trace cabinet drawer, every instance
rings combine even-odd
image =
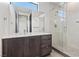
[[[40,37],[42,38],[40,39],[51,39],[51,35],[44,35]]]
[[[43,44],[42,43],[41,48],[50,47],[51,47],[51,44]]]
[[[42,39],[41,42],[41,44],[51,44],[51,40],[46,39]]]
[[[49,47],[44,47],[46,48],[42,48],[41,51],[41,56],[43,56],[49,54],[51,52],[51,48]]]

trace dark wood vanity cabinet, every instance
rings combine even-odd
[[[3,39],[2,42],[2,56],[7,57],[15,57],[13,56],[17,57],[20,57],[21,56],[22,58],[23,54],[24,43],[24,39],[23,38],[19,39],[18,38],[16,39]]]
[[[52,50],[51,51],[52,47],[51,44],[52,46],[52,38],[51,37],[53,36],[49,35],[40,35],[38,36],[33,36],[25,37],[11,38],[2,39],[2,56],[5,57],[33,57],[44,56],[50,54]]]

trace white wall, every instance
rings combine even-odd
[[[0,3],[0,29],[1,27],[0,32],[2,34],[6,33],[4,34],[9,33],[10,28],[9,27],[10,25],[9,24],[10,20],[9,22],[10,18],[10,14],[9,10],[10,12],[9,8],[9,4],[5,3]],[[4,19],[5,19],[5,20],[4,21]]]
[[[2,35],[6,34],[10,34],[15,33],[15,12],[13,6],[8,3],[0,3],[0,20],[1,24],[0,22],[1,26],[0,24],[1,27],[0,28],[3,30],[0,30],[1,34],[4,34]],[[5,19],[5,20],[4,21],[4,19]]]
[[[79,3],[67,3],[66,15],[67,25],[67,50],[66,50],[69,55],[72,56],[79,56],[79,46],[78,48],[79,44]]]

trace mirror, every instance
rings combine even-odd
[[[16,30],[15,28],[16,32],[17,33],[21,34],[25,34],[29,32],[30,32],[30,14],[32,13],[27,13],[26,10],[27,12],[26,8],[23,8],[20,7],[16,8],[16,22],[15,20],[16,24]]]
[[[28,16],[23,15],[19,15],[18,18],[18,29],[19,33],[24,33],[24,34],[28,32]]]

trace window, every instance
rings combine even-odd
[[[58,12],[58,16],[62,17],[66,16],[64,14],[64,10],[59,10]]]
[[[34,12],[38,11],[38,4],[36,4],[32,2],[10,2],[14,4],[13,5],[20,7],[26,7],[32,9],[32,12]]]

